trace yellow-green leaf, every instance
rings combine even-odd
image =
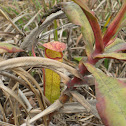
[[[116,52],[124,50],[126,50],[126,42],[124,40],[117,38],[116,38],[113,43],[113,40],[110,41],[110,45],[108,42],[108,47],[107,45],[104,51],[106,53]],[[111,44],[111,42],[112,42],[112,43]]]
[[[101,30],[97,19],[95,16],[94,12],[93,12],[87,7],[86,2],[88,0],[72,0],[79,5],[83,10],[83,11],[88,19],[88,21],[89,21],[93,31],[95,39],[95,53],[99,53],[103,52],[104,48],[104,46],[102,36]],[[89,37],[92,37],[90,35],[89,33]]]
[[[123,60],[126,60],[126,53],[118,53],[114,52],[116,53],[105,53],[96,55],[95,58],[111,58]]]
[[[84,38],[84,41],[86,45],[86,52],[88,56],[90,56],[93,50],[94,36],[91,26],[86,16],[82,10],[78,5],[73,2],[66,2],[68,3],[63,3],[62,6],[63,6],[63,10],[66,14],[69,20],[73,23],[77,25],[81,26],[81,30]]]
[[[45,95],[51,103],[52,103],[59,98],[60,94],[60,76],[55,72],[49,69],[45,69],[45,81],[44,88],[45,92],[44,90],[45,94]]]
[[[126,124],[126,90],[126,84],[122,82],[115,78],[107,76],[107,75],[100,70],[95,68],[94,66],[89,63],[84,63],[90,73],[92,73],[96,80],[95,86],[96,94],[97,104],[96,106],[99,114],[105,126],[125,126]]]

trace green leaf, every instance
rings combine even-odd
[[[109,44],[105,49],[104,51],[105,53],[116,52],[126,50],[126,42],[124,40],[117,38],[116,38],[114,42],[113,41],[112,39],[110,42],[110,44],[108,43]],[[112,41],[112,44],[111,42],[111,41]]]
[[[73,59],[78,62],[79,62],[84,58],[82,57],[74,57]]]
[[[58,41],[58,35],[57,26],[58,28],[56,20],[54,20],[54,30],[55,28],[54,35],[54,40],[57,41]]]
[[[97,102],[96,106],[99,114],[104,124],[104,125],[109,126],[125,126],[126,124],[126,90],[126,84],[122,82],[115,78],[111,77],[109,77],[100,70],[95,68],[94,66],[88,63],[84,63],[84,64],[87,68],[90,73],[92,73],[96,80],[95,88],[96,90],[96,94]]]
[[[105,59],[104,61],[104,65],[107,70],[109,66],[109,59]]]
[[[88,56],[90,56],[93,50],[94,36],[91,26],[87,18],[80,7],[76,4],[73,2],[66,2],[68,3],[63,3],[62,6],[63,6],[63,10],[66,14],[69,20],[73,23],[77,25],[81,26],[81,30],[83,35],[86,46],[86,52]]]
[[[6,43],[0,43],[0,54],[5,53],[12,53],[21,52],[24,51],[20,48],[10,44]]]
[[[102,53],[104,54],[99,54],[94,57],[95,58],[111,58],[123,60],[126,60],[126,53]]]

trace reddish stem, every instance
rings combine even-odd
[[[73,88],[75,84],[83,84],[83,81],[80,79],[76,77],[73,78],[73,79],[66,83],[68,89],[72,89]],[[86,75],[88,72],[87,68],[85,67],[83,63],[82,62],[79,66],[79,71],[82,76]],[[98,61],[100,59],[96,59],[90,58],[92,59],[88,59],[87,62],[92,64],[95,65]],[[93,55],[93,54],[92,53],[92,55]]]

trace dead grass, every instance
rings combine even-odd
[[[32,56],[31,49],[33,44],[35,48],[35,52],[37,56],[44,57],[44,49],[40,46],[42,42],[43,43],[54,40],[55,32],[53,32],[57,30],[57,34],[58,40],[63,42],[68,45],[68,49],[64,53],[64,63],[65,63],[73,67],[73,69],[77,67],[78,61],[75,59],[78,57],[85,57],[84,44],[80,31],[79,27],[72,24],[68,21],[63,13],[59,11],[57,13],[57,8],[53,8],[53,12],[51,8],[59,2],[66,2],[67,0],[24,0],[20,1],[14,0],[0,0],[0,42],[10,43],[19,47],[25,50],[23,53],[8,54],[8,53],[1,54],[1,61],[17,57]],[[34,64],[33,66],[22,68],[22,66],[19,68],[13,68],[9,70],[3,71],[0,72],[0,126],[6,125],[10,126],[16,125],[18,126],[26,122],[28,126],[30,126],[29,119],[33,117],[37,114],[46,109],[50,104],[43,94],[43,74],[41,68],[34,68]],[[36,121],[33,125],[37,125],[64,126],[102,126],[102,122],[94,113],[94,116],[91,112],[87,111],[88,107],[83,107],[90,103],[91,107],[96,111],[95,104],[95,94],[93,81],[89,83],[92,86],[78,86],[76,92],[76,96],[79,94],[83,102],[78,102],[78,99],[73,96],[62,108],[53,113],[49,114],[50,112],[45,116]],[[96,13],[99,23],[103,30],[103,34],[109,23],[109,18],[112,20],[118,11],[121,6],[122,0],[91,0],[88,4],[91,9]],[[104,61],[100,66],[101,69],[109,75],[119,78],[126,78],[126,63],[122,61],[116,60]],[[118,34],[119,38],[126,40],[126,32],[124,27]],[[73,75],[68,72],[62,73],[62,77],[66,73],[71,78]],[[65,90],[65,85],[61,82],[61,91]],[[54,27],[54,18],[57,24],[57,28]],[[48,15],[52,15],[49,18]],[[88,103],[85,101],[88,100]],[[43,25],[42,23],[46,23]],[[108,23],[105,22],[108,21]]]

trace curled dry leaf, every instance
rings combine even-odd
[[[0,70],[4,70],[11,69],[18,67],[42,67],[47,68],[61,72],[61,71],[65,71],[63,70],[65,69],[77,77],[83,79],[77,70],[70,66],[65,64],[51,59],[38,57],[17,57],[19,58],[15,58],[9,59],[5,61],[0,62]]]
[[[0,84],[0,88],[6,92],[18,101],[24,108],[27,113],[29,112],[27,110],[26,107],[23,102],[17,95],[18,94],[14,94],[16,93],[10,89],[2,84]]]
[[[55,101],[55,102],[46,109],[32,118],[29,120],[29,122],[30,124],[34,122],[44,116],[49,114],[62,107],[62,103],[58,100]],[[26,126],[26,123],[25,123],[20,126]]]
[[[6,117],[3,106],[2,106],[0,102],[0,108],[1,114],[3,117],[3,121],[5,121],[6,123],[6,120],[7,122]]]
[[[15,37],[17,35],[15,33],[7,32],[0,31],[0,36],[6,36]]]
[[[9,123],[1,121],[0,120],[0,125],[3,126],[16,126]]]
[[[83,96],[80,94],[74,91],[71,91],[72,96],[84,107],[85,107],[87,111],[92,113],[94,115],[99,118],[99,116],[97,112],[96,108],[93,108],[84,97],[85,96]]]
[[[35,79],[27,72],[23,69],[21,68],[15,68],[13,71],[23,79],[27,84],[30,89],[35,95],[37,99],[39,105],[42,111],[43,110],[45,109],[45,103],[43,99],[43,94],[41,89],[39,85]],[[46,125],[46,117],[43,117],[44,122]],[[36,88],[33,86],[34,84],[36,87]],[[38,91],[36,89],[37,87]]]

